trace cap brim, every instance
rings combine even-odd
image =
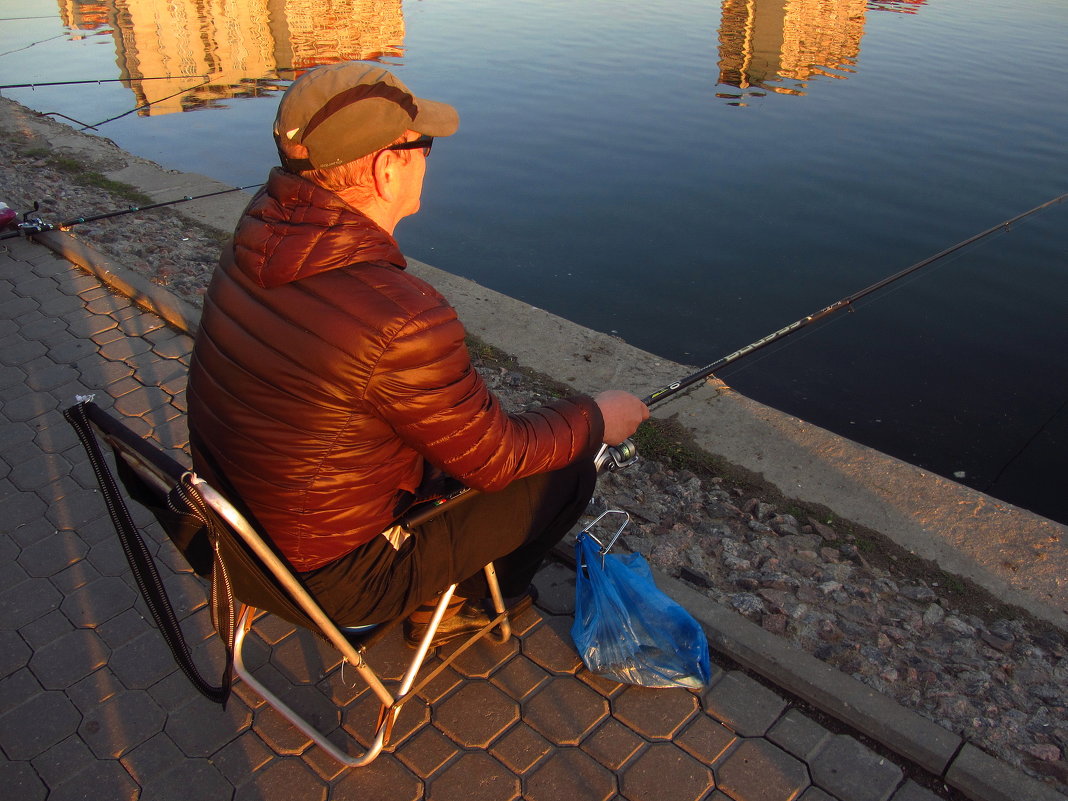
[[[416,98],[418,113],[411,123],[410,129],[418,133],[435,137],[446,137],[452,135],[458,130],[459,116],[455,108],[447,103],[420,98]]]

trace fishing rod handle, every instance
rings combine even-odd
[[[432,502],[421,503],[401,517],[397,524],[409,531],[442,513],[462,503],[479,494],[477,490],[464,487],[443,498]],[[615,446],[603,444],[594,459],[594,464],[598,473],[608,470],[612,472],[632,465],[638,458],[637,447],[630,438]]]

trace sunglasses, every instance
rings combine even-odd
[[[426,135],[422,135],[413,140],[392,145],[383,148],[383,150],[422,150],[424,157],[428,157],[431,151],[434,137]]]

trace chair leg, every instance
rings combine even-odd
[[[485,565],[484,570],[494,608],[497,615],[504,615],[495,633],[496,639],[502,643],[507,641],[511,635],[510,620],[506,612],[501,592],[493,563],[489,562]]]
[[[381,752],[387,741],[388,735],[387,728],[392,729],[392,723],[388,726],[380,724],[376,729],[375,736],[370,746],[361,755],[353,756],[343,752],[283,701],[254,677],[246,667],[243,660],[243,645],[251,624],[252,607],[245,606],[241,615],[235,639],[233,664],[235,672],[249,687],[263,698],[269,705],[339,762],[350,767],[362,767],[372,762]],[[362,673],[369,670],[366,665],[355,665],[356,669]],[[389,708],[383,705],[383,709]]]
[[[373,761],[388,743],[401,708],[414,694],[413,686],[430,650],[431,644],[456,588],[454,583],[442,593],[429,625],[395,693],[391,694],[386,690],[374,672],[330,622],[331,631],[326,632],[332,641],[341,640],[346,646],[341,652],[378,696],[382,703],[372,743],[363,754],[352,756],[343,752],[283,701],[254,677],[244,664],[243,649],[245,638],[251,628],[253,608],[246,605],[242,609],[235,638],[233,663],[235,672],[246,684],[280,714],[339,762],[349,767],[361,767]],[[493,564],[489,562],[485,567],[485,573],[497,619],[473,637],[421,682],[415,689],[419,689],[457,656],[492,627],[496,629],[496,638],[501,642],[507,641],[511,635],[510,622],[506,611]]]

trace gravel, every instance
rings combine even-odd
[[[640,552],[657,568],[684,581],[767,630],[1064,792],[1068,790],[1068,640],[1062,633],[913,558],[876,533],[859,530],[824,510],[806,510],[732,474],[641,459],[632,468],[601,476],[594,507],[625,509],[633,518],[618,547]],[[19,123],[22,108],[0,100],[0,199],[21,213],[38,201],[42,218],[55,222],[126,208],[132,203],[93,184],[92,172],[116,168],[125,156],[116,148],[110,163],[74,164]],[[172,207],[75,225],[75,235],[198,306],[224,237],[184,218]],[[559,395],[561,386],[523,370],[489,349],[474,349],[476,365],[507,406],[515,409]]]

